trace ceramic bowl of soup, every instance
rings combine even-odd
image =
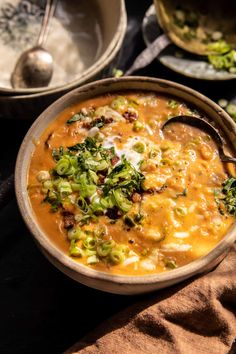
[[[216,104],[196,91],[176,83],[159,79],[140,77],[125,77],[117,79],[107,79],[88,84],[69,93],[55,102],[39,116],[26,135],[19,152],[16,165],[15,182],[17,201],[23,218],[37,244],[48,259],[63,272],[80,283],[108,292],[122,294],[136,294],[148,292],[166,287],[211,269],[222,259],[235,239],[235,188],[234,167],[221,162],[217,147],[211,136],[199,129],[182,123],[171,124],[162,131],[162,126],[171,117],[178,115],[203,116],[217,128],[225,141],[224,151],[234,156],[236,147],[236,126],[230,117]]]

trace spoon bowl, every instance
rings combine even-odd
[[[56,0],[47,0],[43,19],[42,24],[37,42],[35,46],[22,53],[17,62],[11,76],[11,83],[14,88],[31,88],[44,87],[48,85],[51,80],[53,72],[53,59],[51,55],[47,50],[43,48],[43,44],[47,36],[50,19],[53,17],[56,5]]]
[[[29,88],[38,87],[43,87],[48,85],[51,79],[53,72],[53,59],[50,53],[43,48],[39,46],[35,46],[22,54],[19,58],[17,62],[13,73],[11,77],[11,83],[13,87]]]
[[[205,131],[206,132],[211,136],[217,145],[219,153],[219,156],[222,162],[235,163],[236,163],[236,158],[234,158],[225,154],[223,149],[224,145],[223,139],[216,129],[208,122],[202,118],[200,117],[184,115],[179,115],[181,116],[176,116],[171,118],[166,122],[163,124],[162,129],[163,130],[169,125],[173,123],[182,123],[190,125],[198,128]]]

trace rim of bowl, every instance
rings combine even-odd
[[[232,225],[230,229],[222,240],[207,254],[185,265],[170,271],[157,274],[131,276],[127,275],[118,275],[92,269],[85,265],[78,263],[62,251],[54,244],[40,227],[35,216],[28,196],[27,189],[22,187],[22,183],[27,187],[27,182],[23,177],[22,161],[24,160],[25,152],[29,143],[32,139],[35,130],[48,114],[52,112],[59,105],[75,95],[82,94],[86,92],[91,92],[91,98],[97,96],[96,89],[102,86],[106,87],[109,94],[109,87],[121,82],[127,83],[127,87],[123,91],[135,90],[135,88],[129,88],[129,83],[137,84],[136,91],[147,91],[149,90],[138,87],[139,83],[155,84],[160,87],[168,88],[172,88],[197,99],[201,101],[211,108],[216,114],[227,122],[227,128],[230,128],[234,136],[236,136],[236,125],[226,112],[209,98],[202,94],[186,86],[167,80],[155,78],[134,76],[130,77],[112,78],[100,80],[84,85],[66,94],[57,100],[52,104],[37,118],[28,131],[24,138],[18,153],[15,170],[15,187],[17,202],[22,216],[26,224],[32,235],[42,248],[61,265],[65,266],[70,270],[93,279],[126,285],[134,285],[149,284],[165,282],[169,280],[176,280],[183,279],[201,273],[202,269],[208,266],[219,257],[223,255],[233,243],[236,239],[236,220]],[[111,91],[122,91],[118,88]],[[42,130],[40,134],[46,129],[46,125]],[[28,168],[29,166],[31,160],[28,160]]]
[[[61,85],[57,85],[53,87],[39,88],[20,89],[8,88],[0,87],[0,93],[4,95],[9,96],[24,98],[29,98],[33,96],[42,96],[57,93],[63,91],[67,91],[71,90],[76,87],[87,82],[93,77],[97,75],[114,59],[120,48],[124,38],[126,32],[127,24],[127,15],[125,5],[125,0],[118,0],[120,3],[120,9],[119,22],[115,33],[113,37],[106,50],[99,59],[84,71],[79,78],[73,80]]]

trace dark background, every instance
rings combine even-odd
[[[46,260],[37,248],[23,222],[18,210],[15,198],[0,212],[0,354],[59,354],[76,342],[89,331],[108,317],[138,300],[140,298],[114,295],[105,293],[88,288],[73,281],[60,272]],[[13,170],[17,153],[21,142],[31,123],[30,121],[17,120],[17,116],[14,120],[1,120],[0,127],[0,180],[4,179]],[[201,92],[216,101],[223,97],[229,99],[235,95],[235,81],[224,82],[208,82],[188,79],[174,73],[155,61],[148,68],[144,69],[136,74],[169,79],[189,86]],[[122,52],[122,60],[118,64],[121,69],[128,68],[137,54],[145,47],[142,38],[140,25],[146,10],[152,3],[148,0],[137,1],[131,0],[126,0],[128,16],[128,28]]]

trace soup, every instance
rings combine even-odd
[[[199,112],[191,108],[185,103],[172,98],[150,93],[132,92],[123,94],[100,96],[67,108],[48,126],[37,143],[31,161],[28,176],[28,190],[31,204],[39,224],[53,243],[76,261],[98,270],[118,274],[135,275],[152,274],[170,270],[188,263],[208,253],[225,235],[234,221],[234,216],[236,212],[235,191],[236,180],[228,175],[227,167],[220,160],[217,148],[211,137],[203,131],[182,123],[169,124],[164,131],[160,128],[170,117],[182,114],[199,116]]]

